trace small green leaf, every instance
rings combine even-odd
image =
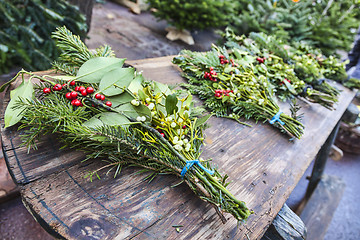
[[[117,111],[122,112],[126,115],[135,119],[139,116],[141,117],[144,116],[146,117],[146,121],[150,122],[151,120],[151,112],[148,107],[142,104],[141,104],[138,106],[134,106],[130,103],[126,103],[116,108]]]
[[[114,58],[102,57],[96,57],[98,58],[93,58],[87,61],[80,67],[76,78],[83,82],[90,83],[99,83],[102,77],[108,72],[117,68],[121,68],[125,60],[125,59]]]
[[[137,75],[132,81],[128,87],[129,90],[133,93],[137,93],[139,89],[142,89],[143,88],[142,83],[144,80],[144,79],[142,75]]]
[[[132,95],[125,91],[125,92],[119,95],[113,96],[108,98],[108,100],[112,102],[112,107],[115,108],[121,105],[131,102],[134,98]]]
[[[140,99],[140,100],[144,101],[147,99],[145,98],[149,98],[148,97],[143,90],[144,89],[139,89],[138,91],[138,95]]]
[[[94,116],[87,121],[82,124],[90,128],[94,128],[99,127],[106,125],[111,126],[117,126],[128,125],[130,122],[125,116],[119,113],[113,112],[103,112]]]
[[[11,99],[6,109],[4,116],[5,128],[14,125],[20,121],[23,115],[22,113],[24,109],[24,107],[14,109],[14,106],[16,106],[18,101],[22,99],[32,99],[34,96],[34,90],[31,81],[24,81],[15,89],[11,91],[10,96],[11,94]]]
[[[160,93],[165,95],[166,96],[171,94],[172,92],[168,86],[164,84],[158,82],[154,82],[154,92],[155,94]]]
[[[230,99],[230,97],[228,96],[224,96],[222,99],[222,101],[223,103]]]
[[[176,112],[178,111],[177,102],[178,104],[178,99],[176,95],[177,94],[171,94],[166,97],[165,105],[166,109],[168,115],[170,115],[174,114],[174,110]]]
[[[134,68],[119,68],[112,70],[104,75],[101,79],[99,86],[99,90],[105,95],[108,96],[112,96],[120,94],[124,92],[124,88],[128,87],[131,82],[134,78]]]
[[[297,94],[294,87],[286,80],[284,78],[283,82],[288,89],[292,94],[297,95]]]
[[[55,75],[57,76],[52,76],[50,77],[58,80],[68,81],[76,79],[76,77],[74,76],[60,75]]]
[[[195,124],[194,129],[196,129],[206,123],[211,116],[211,114],[209,114],[199,119],[197,119]]]

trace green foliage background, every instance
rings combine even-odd
[[[160,0],[147,0],[151,7],[157,10],[153,13],[157,18],[165,20],[170,24],[174,26],[179,29],[185,29],[189,30],[198,29],[214,28],[223,26],[227,26],[228,16],[233,8],[234,1],[226,0],[194,0],[190,1],[184,0],[172,0],[168,1]]]
[[[360,3],[356,0],[344,0],[340,1],[330,0],[300,0],[298,3],[291,0],[279,0],[275,2],[268,0],[241,0],[236,2],[235,13],[231,16],[229,21],[231,27],[237,35],[246,34],[253,32],[262,32],[273,35],[290,43],[302,41],[316,48],[320,48],[325,55],[334,54],[337,49],[349,50],[353,41],[356,30],[359,26],[360,22]]]
[[[80,14],[79,9],[63,0],[0,0],[0,74],[8,72],[12,66],[20,66],[30,71],[47,69],[51,67],[50,63],[60,55],[59,50],[55,47],[55,43],[51,38],[51,34],[57,27],[65,25],[74,33],[83,37],[86,35],[87,28],[84,15]]]

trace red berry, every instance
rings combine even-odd
[[[108,101],[104,104],[107,105],[109,107],[111,107],[112,106],[112,102]]]
[[[209,68],[211,72],[212,71],[215,69],[212,67]]]
[[[75,91],[79,91],[79,86],[76,86],[75,89]]]
[[[220,96],[221,98],[221,94],[219,93],[215,93],[215,97],[219,98]]]
[[[72,96],[70,97],[74,99],[77,98],[78,94],[76,91],[75,91],[73,91],[69,94]]]
[[[60,84],[56,84],[53,86],[53,90],[56,91],[60,91],[62,89],[62,85]]]
[[[87,93],[90,94],[94,92],[94,88],[90,87],[87,87],[86,90]]]
[[[229,60],[225,60],[224,63],[229,63]]]
[[[65,83],[61,86],[64,87],[68,84]]]
[[[74,106],[80,106],[82,104],[80,100],[76,99],[74,100],[70,103]]]
[[[215,93],[221,93],[223,91],[219,89],[217,89],[216,91],[215,89]]]
[[[183,124],[182,129],[186,129],[186,125],[184,125]]]
[[[69,86],[74,86],[76,82],[74,81],[76,80],[72,80],[69,84],[71,85]]]
[[[101,99],[101,94],[97,93],[96,95],[95,93],[95,98],[99,100]]]
[[[224,58],[224,55],[220,55],[219,58]]]
[[[71,96],[71,92],[67,92],[69,93],[66,93],[65,97],[70,100],[74,98]]]
[[[85,90],[81,91],[82,96],[87,96],[87,92],[88,91]]]
[[[103,95],[101,95],[100,98],[100,100],[103,100],[101,101],[105,100],[105,96]]]
[[[43,91],[45,94],[49,94],[51,91],[51,89],[49,88],[44,88]]]
[[[164,137],[165,137],[165,134],[164,133],[160,133],[161,136]]]
[[[79,92],[81,92],[85,90],[86,90],[84,86],[80,86],[78,89]]]

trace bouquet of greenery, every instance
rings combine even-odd
[[[204,105],[219,117],[231,118],[239,122],[239,117],[252,118],[256,120],[269,121],[269,123],[278,127],[293,137],[300,138],[303,133],[303,126],[295,117],[291,117],[283,113],[277,104],[273,94],[273,87],[264,75],[256,73],[262,69],[255,69],[252,62],[256,59],[249,55],[240,59],[231,59],[224,48],[222,51],[223,55],[219,55],[219,48],[214,46],[214,50],[204,53],[196,52],[192,52],[188,50],[183,50],[180,56],[175,57],[172,61],[176,64],[183,70],[184,76],[189,83],[184,85],[193,93],[199,95],[200,98],[204,100]]]
[[[74,73],[70,75],[52,76],[41,76],[21,70],[13,80],[2,86],[1,91],[19,76],[23,78],[22,82],[16,89],[11,91],[11,99],[5,113],[5,125],[8,127],[20,122],[20,128],[25,128],[23,137],[24,143],[30,147],[34,145],[37,139],[46,134],[56,134],[65,145],[88,153],[88,158],[99,159],[107,159],[108,164],[104,166],[115,170],[115,177],[123,166],[135,166],[151,172],[148,178],[153,179],[157,174],[173,174],[179,177],[203,200],[213,205],[224,222],[222,211],[230,213],[239,221],[245,221],[251,213],[243,202],[238,200],[226,189],[228,177],[220,174],[210,163],[200,158],[204,127],[209,115],[199,118],[195,117],[191,95],[172,91],[164,84],[147,81],[131,67],[123,68],[124,59],[103,56],[113,55],[108,47],[98,48],[95,54],[89,51],[79,39],[64,28],[60,28],[54,35],[63,53],[56,67],[66,66],[62,71]],[[24,75],[30,75],[30,81],[24,80]],[[35,79],[40,79],[39,83],[33,83]],[[89,176],[97,175],[96,171]]]
[[[245,57],[245,55],[251,55],[257,59],[253,63],[260,71],[255,72],[266,75],[275,88],[275,93],[279,98],[283,100],[294,97],[302,97],[311,102],[318,103],[329,109],[333,109],[333,104],[337,102],[337,95],[340,93],[337,89],[331,86],[325,81],[319,81],[319,78],[322,77],[323,68],[312,58],[313,54],[308,54],[303,46],[307,45],[300,45],[296,48],[286,45],[280,40],[272,36],[268,36],[262,33],[251,33],[249,38],[242,36],[236,36],[231,30],[227,29],[224,36],[227,41],[225,45],[231,54],[231,57],[240,59]],[[303,58],[311,59],[311,61],[303,61]],[[311,65],[313,60],[315,63]],[[310,50],[306,48],[308,52]]]

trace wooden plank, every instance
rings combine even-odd
[[[302,240],[306,239],[307,234],[307,230],[304,224],[298,215],[296,215],[285,203],[279,212],[272,223],[262,238],[262,240]]]
[[[345,187],[344,181],[339,178],[335,176],[323,175],[317,187],[314,192],[311,196],[304,209],[300,215],[300,217],[304,222],[308,230],[308,239],[311,240],[315,239],[318,240],[324,239],[324,237],[329,226],[336,209],[342,197]]]
[[[24,202],[33,209],[34,213],[38,213],[44,224],[51,226],[63,236],[73,240],[82,233],[81,229],[70,231],[70,226],[82,225],[81,219],[102,219],[100,224],[105,229],[112,229],[111,238],[123,234],[118,238],[155,239],[175,238],[184,239],[248,239],[259,239],[276,216],[297,183],[349,104],[355,93],[337,85],[342,91],[336,111],[330,111],[318,105],[302,103],[304,115],[305,133],[302,139],[289,144],[287,137],[266,123],[254,124],[253,128],[245,127],[231,120],[212,117],[208,123],[212,126],[207,130],[203,158],[211,158],[220,171],[229,175],[231,182],[229,189],[238,198],[245,201],[255,214],[250,217],[247,223],[239,226],[229,214],[225,216],[230,220],[224,225],[210,206],[196,198],[185,185],[174,189],[169,187],[179,179],[162,176],[149,184],[135,177],[128,180],[130,170],[124,171],[118,179],[106,178],[94,183],[80,177],[93,166],[80,164],[70,167],[62,165],[53,168],[52,174],[40,170],[32,174],[41,177],[23,187]],[[178,69],[170,63],[171,57],[159,58],[127,62],[143,72],[145,77],[167,83],[179,83],[183,82]],[[136,224],[136,229],[120,221],[124,215],[128,218],[134,215],[133,220]],[[106,194],[111,200],[101,199],[100,205],[95,200],[102,194]],[[116,189],[122,185],[128,189],[121,195]],[[184,225],[179,234],[172,225]],[[128,196],[141,189],[142,193],[131,198]],[[154,196],[147,195],[146,191],[153,192]],[[165,194],[161,195],[163,188],[167,189]],[[127,206],[125,211],[121,206]],[[94,165],[100,166],[101,162]],[[146,205],[141,204],[146,200]],[[49,189],[49,183],[53,183]],[[122,230],[117,231],[116,227]]]

